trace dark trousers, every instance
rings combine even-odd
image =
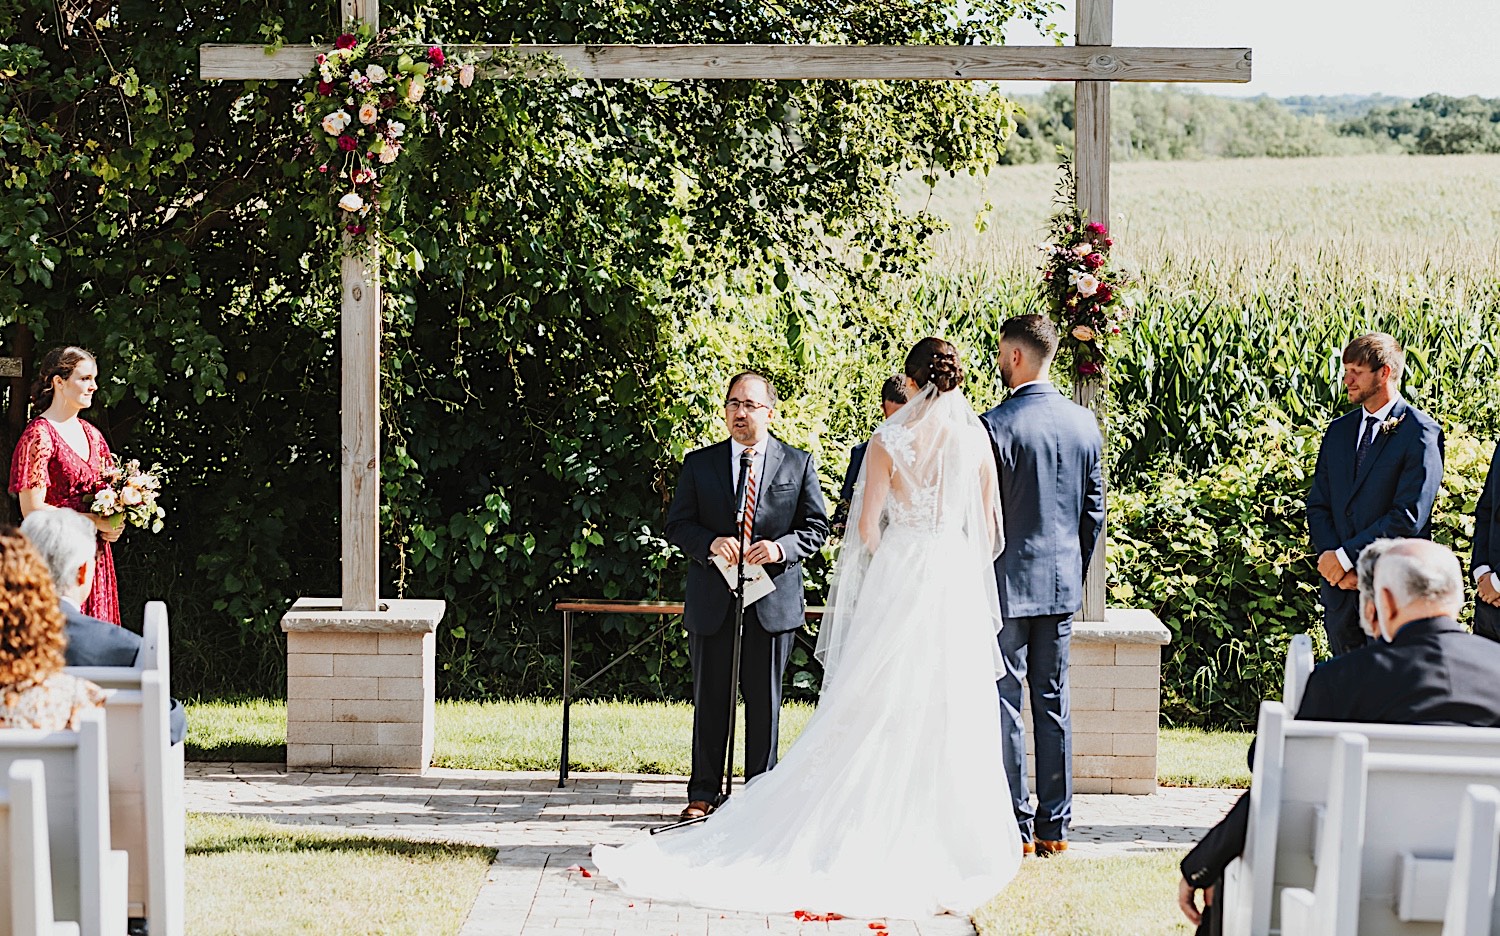
[[[692,771],[688,786],[688,800],[717,803],[722,796],[730,721],[730,701],[735,689],[731,673],[734,626],[732,608],[724,625],[712,635],[689,634],[689,649],[694,681],[694,713]],[[794,631],[772,635],[762,629],[754,606],[745,609],[738,689],[745,705],[745,778],[750,779],[772,768],[776,764],[783,677],[794,641]]]
[[[1066,839],[1070,822],[1073,789],[1071,763],[1072,754],[1068,670],[1072,615],[1007,618],[998,637],[1008,673],[998,680],[1006,772],[1016,818],[1025,842],[1038,838],[1051,841]],[[1027,781],[1025,731],[1021,716],[1023,680],[1029,688],[1036,760],[1037,808],[1032,809]]]
[[[1338,656],[1367,645],[1368,638],[1359,622],[1359,600],[1357,591],[1340,589],[1323,582],[1320,588],[1320,601],[1323,606],[1325,631],[1332,654]]]
[[[1473,620],[1473,632],[1477,635],[1500,642],[1500,609],[1476,598]]]

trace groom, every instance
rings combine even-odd
[[[1473,632],[1500,642],[1500,444],[1497,444],[1482,493],[1476,505],[1471,572],[1477,585],[1477,597],[1473,621]]]
[[[1003,383],[1012,391],[1008,399],[982,416],[996,455],[1006,547],[994,565],[1004,625],[998,637],[1008,673],[998,681],[1007,778],[1025,853],[1047,854],[1066,850],[1072,795],[1068,655],[1073,615],[1082,608],[1084,574],[1104,520],[1101,435],[1094,413],[1062,395],[1047,376],[1060,341],[1053,322],[1039,314],[1009,318],[1000,328],[999,363]],[[1027,785],[1025,732],[1021,717],[1023,679],[1029,684],[1035,743],[1038,808],[1033,810]]]
[[[1355,338],[1343,349],[1344,385],[1350,402],[1358,407],[1334,420],[1323,438],[1307,503],[1307,517],[1319,575],[1325,629],[1331,652],[1337,656],[1366,645],[1366,637],[1359,623],[1356,565],[1360,551],[1377,538],[1431,538],[1433,504],[1443,476],[1444,440],[1442,431],[1428,415],[1404,401],[1398,392],[1404,367],[1404,350],[1391,335],[1375,332]]]
[[[723,417],[731,438],[687,454],[665,525],[665,536],[692,560],[688,574],[684,619],[694,680],[694,715],[692,769],[683,819],[701,818],[713,809],[721,798],[730,724],[729,713],[736,682],[732,667],[734,596],[711,556],[737,563],[741,543],[735,496],[743,467],[747,472],[745,514],[749,534],[745,562],[764,565],[776,589],[745,608],[739,684],[745,707],[746,780],[771,769],[776,763],[782,682],[795,634],[806,618],[801,563],[820,548],[830,529],[813,457],[768,435],[778,398],[767,377],[747,371],[730,380]]]

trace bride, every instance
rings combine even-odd
[[[962,373],[954,346],[929,337],[910,350],[904,370],[917,389],[912,399],[874,432],[851,505],[851,521],[815,652],[826,669],[820,701],[805,729],[776,768],[750,782],[703,823],[653,837],[642,832],[621,847],[596,846],[592,855],[598,870],[630,894],[715,908],[771,912],[807,909],[859,917],[913,918],[943,913],[968,914],[1004,888],[1017,871],[1022,849],[1006,786],[996,677],[1003,666],[996,638],[1001,622],[992,563],[1003,547],[994,460],[988,437],[961,391]]]

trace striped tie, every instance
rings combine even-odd
[[[746,453],[750,459],[747,472],[745,501],[742,528],[743,542],[747,543],[752,542],[752,535],[757,489],[754,467],[755,451],[747,448]]]

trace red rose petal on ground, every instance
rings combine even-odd
[[[868,928],[872,930],[881,931],[887,930],[886,924],[879,921],[873,921],[868,924]]]
[[[585,868],[579,865],[567,867],[566,872],[576,872],[585,878],[591,878],[592,874]]]

